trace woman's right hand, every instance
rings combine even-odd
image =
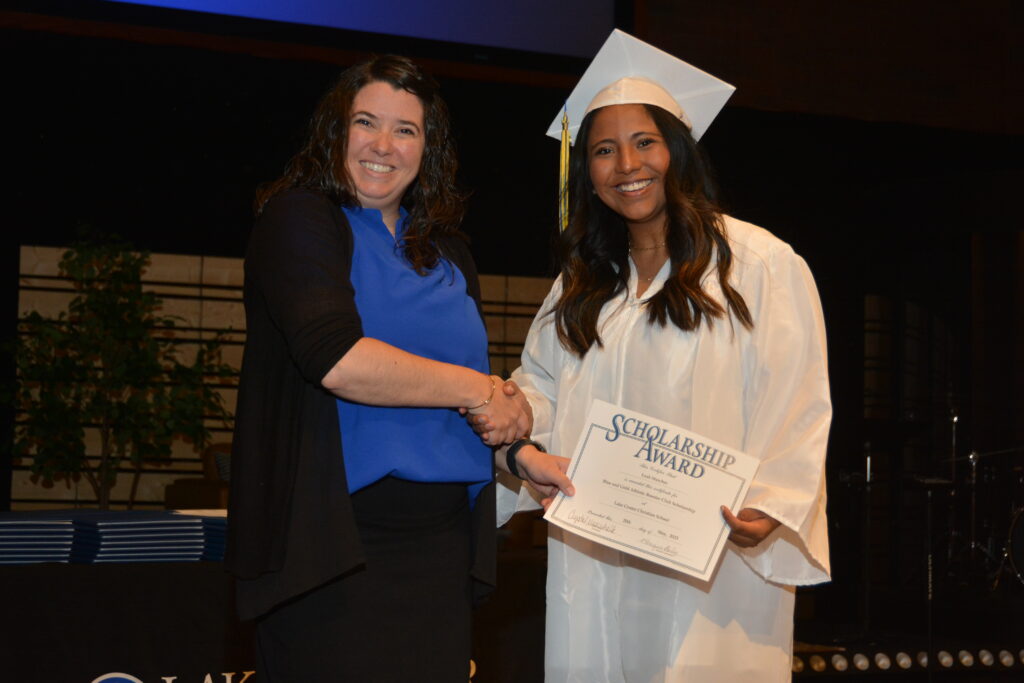
[[[532,412],[528,403],[520,392],[506,386],[499,376],[491,376],[491,380],[495,382],[495,389],[489,402],[485,405],[468,409],[470,423],[478,432],[486,445],[494,446],[509,443],[530,434],[532,427]],[[483,429],[477,428],[485,425]]]

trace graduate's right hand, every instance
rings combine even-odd
[[[514,381],[506,380],[501,385],[501,393],[519,407],[520,412],[515,423],[514,435],[502,440],[502,433],[493,433],[499,428],[487,412],[466,415],[467,422],[486,444],[496,446],[510,443],[515,440],[528,436],[531,432],[533,424],[533,417],[532,408],[525,396]],[[507,436],[510,432],[502,432]]]
[[[488,405],[468,410],[467,421],[488,446],[497,446],[510,443],[529,434],[533,423],[532,409],[525,397],[514,382],[502,380],[495,376],[491,377],[502,384],[494,392]]]

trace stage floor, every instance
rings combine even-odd
[[[939,577],[933,580],[932,600],[929,606],[926,584],[903,591],[861,591],[857,596],[843,595],[841,585],[798,591],[794,651],[800,670],[794,672],[794,680],[852,678],[857,680],[946,681],[990,683],[1024,682],[1024,584],[1007,572],[993,591],[990,576],[966,582]],[[543,683],[544,588],[546,555],[542,525],[525,518],[514,522],[519,526],[507,532],[499,557],[499,589],[477,612],[474,628],[474,658],[478,667],[472,683]],[[929,667],[921,667],[919,653],[934,652]],[[948,653],[948,668],[937,661]]]

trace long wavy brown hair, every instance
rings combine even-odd
[[[687,332],[726,316],[726,308],[702,288],[701,281],[709,267],[715,269],[728,310],[749,330],[754,324],[744,298],[727,282],[732,265],[732,255],[708,165],[687,127],[667,111],[653,105],[644,105],[668,146],[670,161],[665,183],[668,220],[666,244],[673,270],[662,289],[647,301],[648,323],[664,326],[668,320]],[[604,204],[594,190],[589,171],[588,141],[594,117],[593,111],[582,121],[570,159],[569,203],[571,219],[559,240],[559,260],[561,265],[562,293],[553,310],[560,344],[582,358],[593,345],[603,346],[596,324],[602,307],[627,288],[630,270],[628,231],[624,219]]]
[[[316,107],[302,148],[287,164],[281,177],[257,188],[255,211],[258,216],[269,199],[288,189],[298,187],[321,192],[339,205],[351,208],[359,206],[355,189],[345,165],[351,107],[356,94],[370,82],[385,82],[416,95],[422,103],[424,111],[425,145],[419,174],[406,190],[401,202],[409,214],[403,240],[403,251],[411,266],[421,275],[437,265],[440,255],[437,238],[449,235],[464,237],[459,228],[464,215],[464,195],[456,185],[457,160],[447,107],[440,95],[438,83],[408,58],[385,54],[346,69]]]

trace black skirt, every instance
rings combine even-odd
[[[274,610],[257,622],[260,680],[273,683],[366,682],[464,683],[469,680],[471,589],[470,573],[471,557],[470,512],[465,484],[419,483],[387,478],[353,494],[352,500],[367,564]]]

